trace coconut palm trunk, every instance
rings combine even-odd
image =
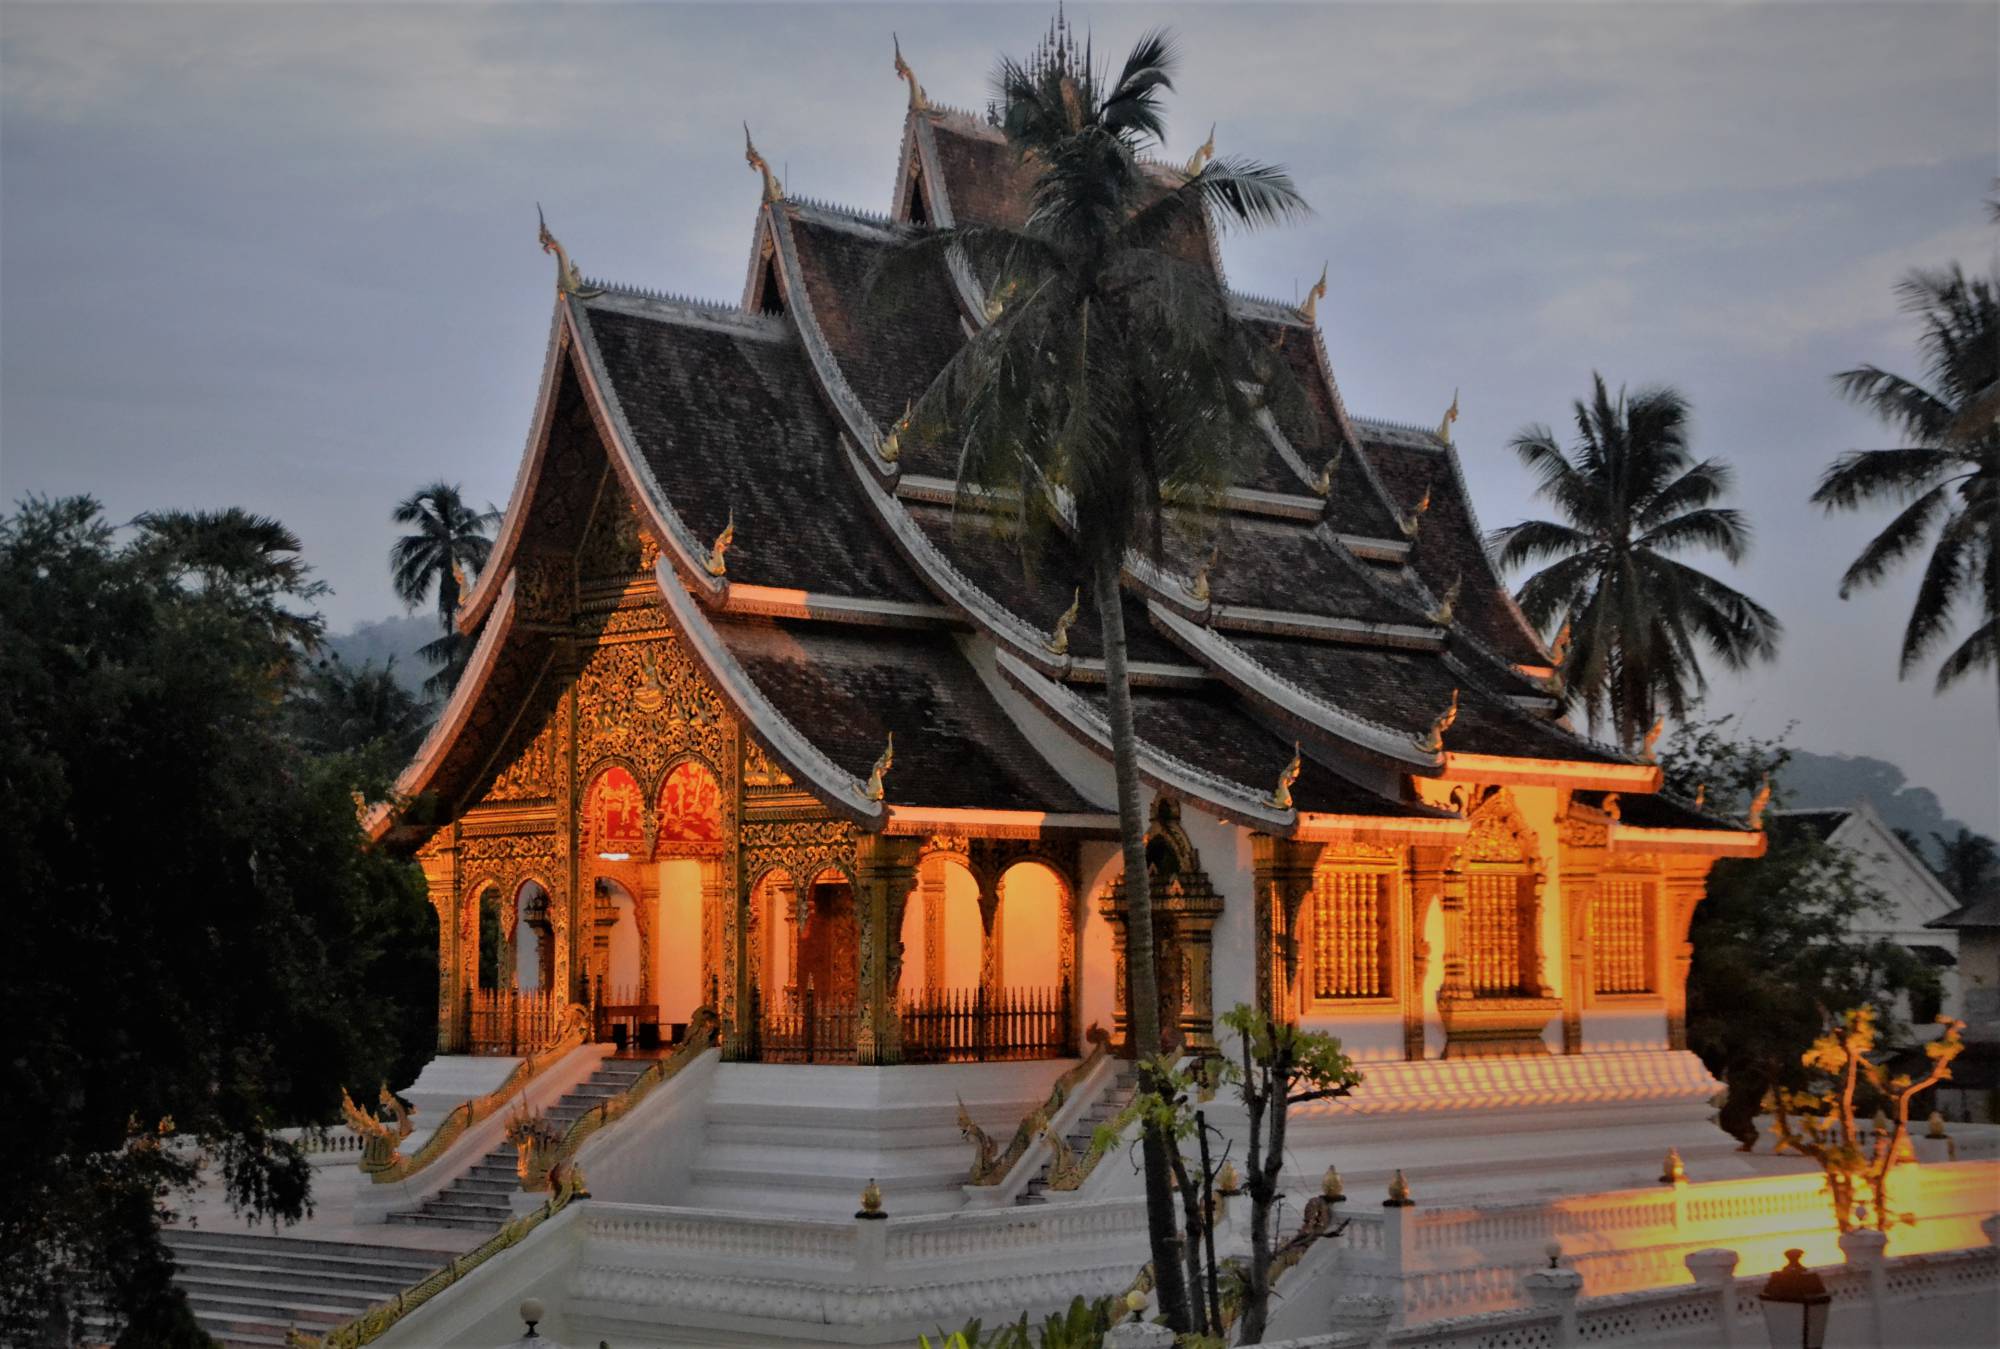
[[[1146,1093],[1157,1089],[1148,1065],[1161,1049],[1160,1001],[1150,890],[1145,851],[1146,827],[1141,803],[1120,583],[1120,559],[1100,553],[1092,571],[1105,659],[1109,719],[1124,868],[1123,892],[1126,909],[1126,1005],[1128,1034],[1140,1067],[1140,1090]],[[1182,1238],[1173,1217],[1170,1147],[1156,1121],[1149,1117],[1142,1136],[1142,1161],[1148,1205],[1148,1234],[1160,1305],[1177,1332],[1188,1329],[1187,1289],[1184,1280]]]

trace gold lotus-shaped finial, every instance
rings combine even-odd
[[[1321,1184],[1321,1195],[1330,1202],[1336,1203],[1345,1199],[1344,1186],[1340,1174],[1335,1166],[1329,1165],[1323,1174]]]
[[[1384,1203],[1384,1207],[1405,1207],[1414,1205],[1411,1188],[1402,1169],[1397,1169],[1388,1187],[1388,1196]]]
[[[1663,1169],[1659,1179],[1660,1183],[1677,1185],[1686,1183],[1687,1178],[1685,1166],[1676,1148],[1670,1147],[1667,1152],[1663,1164]]]

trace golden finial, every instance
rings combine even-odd
[[[1440,627],[1448,627],[1452,622],[1455,604],[1461,592],[1462,584],[1462,576],[1455,576],[1436,609],[1432,610],[1428,616],[1431,622]]]
[[[725,554],[733,543],[733,507],[725,527],[717,536],[705,561],[705,570],[712,576],[721,577],[726,575],[727,567]]]
[[[1210,571],[1219,556],[1219,543],[1212,548],[1210,555],[1198,568],[1192,580],[1184,585],[1187,594],[1198,604],[1205,605],[1210,602],[1211,595],[1209,579]]]
[[[1388,1187],[1388,1197],[1384,1202],[1384,1207],[1404,1207],[1413,1206],[1415,1202],[1408,1182],[1402,1170],[1397,1168]]]
[[[1336,1167],[1330,1164],[1323,1174],[1321,1184],[1321,1195],[1332,1203],[1337,1203],[1346,1199],[1342,1179]]]
[[[1458,390],[1454,389],[1454,398],[1442,419],[1437,432],[1437,437],[1448,445],[1452,443],[1450,428],[1455,421],[1459,419],[1459,405]]]
[[[1750,829],[1755,830],[1760,828],[1763,815],[1770,801],[1773,789],[1768,774],[1762,782],[1750,805],[1747,822]]]
[[[1337,447],[1318,476],[1311,485],[1311,489],[1318,497],[1330,497],[1334,476],[1341,459],[1344,447]]]
[[[888,433],[883,439],[879,447],[879,455],[887,463],[896,463],[900,456],[900,436],[909,426],[912,418],[913,404],[912,400],[906,400],[906,408],[902,417],[892,424]]]
[[[1184,167],[1184,174],[1190,178],[1199,175],[1214,156],[1215,150],[1214,137],[1215,127],[1213,123],[1207,139],[1197,150]]]
[[[571,295],[587,299],[603,294],[601,288],[586,287],[565,249],[548,228],[539,203],[537,203],[538,225],[538,240],[543,252],[555,254],[558,264],[556,288],[559,295]]]
[[[1432,499],[1432,484],[1427,484],[1424,494],[1411,513],[1400,518],[1399,523],[1402,531],[1410,540],[1415,540],[1420,530],[1422,519],[1430,507]]]
[[[907,82],[909,89],[909,102],[908,106],[910,111],[926,111],[929,107],[926,96],[913,71],[904,58],[900,50],[899,37],[892,31],[892,43],[894,47],[894,73]]]
[[[1302,754],[1299,742],[1295,742],[1295,753],[1279,775],[1277,783],[1269,799],[1269,803],[1274,809],[1287,810],[1293,807],[1291,788],[1302,772]]]
[[[1677,1149],[1670,1147],[1664,1159],[1662,1173],[1658,1178],[1660,1183],[1678,1185],[1685,1184],[1687,1179],[1685,1167]]]
[[[1698,784],[1694,796],[1694,806],[1698,811],[1705,808],[1707,785],[1705,781]]]
[[[783,187],[754,145],[746,121],[744,125],[746,146],[745,162],[763,176],[763,200],[774,203],[783,199]]]
[[[1068,652],[1070,628],[1080,615],[1080,587],[1073,592],[1073,601],[1066,611],[1059,616],[1053,634],[1043,645],[1048,652],[1055,655],[1066,655]]]
[[[1454,688],[1448,706],[1432,723],[1424,745],[1425,749],[1432,752],[1442,751],[1443,734],[1454,724],[1458,714],[1460,690]]]
[[[1655,721],[1644,737],[1642,747],[1642,756],[1645,762],[1650,763],[1657,762],[1655,747],[1664,730],[1664,717]]]
[[[1299,311],[1308,322],[1316,322],[1316,305],[1319,299],[1324,298],[1327,292],[1327,279],[1328,269],[1327,264],[1323,264],[1322,275],[1309,291],[1305,301]]]
[[[1602,811],[1613,821],[1620,821],[1622,808],[1619,793],[1613,792],[1606,795],[1603,799],[1601,807]]]
[[[885,795],[884,778],[893,765],[893,732],[889,732],[883,751],[874,764],[866,785],[866,796],[872,801],[882,801]]]
[[[879,1186],[874,1178],[870,1178],[861,1194],[861,1210],[855,1214],[857,1218],[867,1220],[878,1220],[886,1217],[882,1210],[883,1199]]]

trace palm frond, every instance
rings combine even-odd
[[[1879,582],[1895,566],[1926,540],[1940,513],[1948,509],[1947,488],[1939,484],[1911,502],[1869,542],[1841,576],[1839,592],[1845,600],[1856,590]]]

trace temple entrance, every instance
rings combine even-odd
[[[814,988],[821,999],[829,1003],[852,1002],[856,995],[858,958],[857,948],[858,932],[852,887],[844,880],[822,879],[810,887],[807,922],[799,938],[798,978]]]

